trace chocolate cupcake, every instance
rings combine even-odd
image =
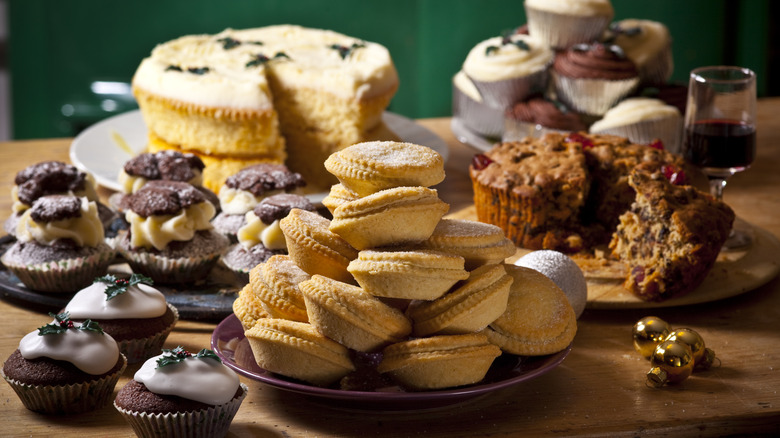
[[[112,397],[114,388],[127,363],[113,338],[104,332],[98,324],[92,321],[75,324],[69,318],[67,312],[54,316],[55,320],[24,336],[16,349],[5,362],[2,368],[2,376],[16,392],[27,409],[46,414],[68,414],[92,411],[108,403]]]
[[[549,132],[567,132],[587,130],[587,126],[578,114],[567,107],[563,103],[545,98],[539,94],[525,101],[519,102],[514,105],[505,112],[504,122],[505,126],[502,141],[518,141],[528,137],[538,138]]]
[[[164,295],[152,286],[153,280],[140,274],[132,274],[128,279],[107,275],[96,278],[93,284],[77,292],[64,309],[74,321],[80,322],[88,319],[100,324],[103,330],[114,338],[129,364],[139,362],[157,354],[179,318],[177,309],[166,302]]]
[[[278,254],[287,254],[287,247],[284,235],[279,226],[279,221],[287,216],[292,209],[296,208],[313,212],[316,211],[315,206],[305,197],[299,195],[283,193],[271,196],[264,199],[245,215],[244,225],[237,232],[238,243],[231,245],[221,258],[223,263],[242,278],[248,281],[249,271],[257,265],[267,260],[272,256]]]
[[[180,283],[191,283],[205,278],[229,243],[227,238],[214,230],[209,221],[215,215],[215,208],[198,189],[188,183],[158,180],[149,182],[137,192],[124,198],[122,205],[130,227],[120,235],[116,248],[128,262],[134,272],[141,273],[150,277],[157,283],[165,284]]]
[[[96,189],[96,184],[94,178],[91,174],[78,170],[75,166],[58,161],[44,161],[27,167],[16,174],[12,190],[13,212],[4,224],[4,230],[10,235],[15,236],[18,222],[25,210],[31,208],[35,200],[43,196],[54,195],[68,195],[84,197],[96,204],[101,222],[106,230],[118,215],[108,207],[100,202]]]
[[[552,85],[557,98],[576,111],[591,116],[600,116],[621,100],[635,91],[639,83],[638,71],[633,63],[618,46],[595,43],[590,45],[582,44],[573,47],[557,56],[551,72]]]
[[[153,437],[185,436],[190,437],[221,437],[227,435],[231,423],[248,391],[248,387],[240,382],[236,373],[222,363],[213,351],[204,349],[195,354],[189,353],[180,346],[147,360],[134,375],[133,379],[120,389],[113,405],[130,425],[138,436]]]
[[[610,0],[583,0],[579,1],[557,0],[525,0],[524,5],[528,22],[528,30],[530,35],[537,38],[545,44],[556,49],[566,49],[576,44],[588,43],[597,39],[607,27],[615,14]]]
[[[276,194],[285,193],[301,194],[301,189],[307,185],[301,174],[289,170],[284,164],[257,164],[243,169],[227,178],[219,191],[219,197],[221,212],[211,221],[215,229],[235,242],[238,229],[244,225],[244,215],[249,212],[261,201],[265,198]]]
[[[2,255],[1,261],[29,289],[45,292],[71,293],[91,283],[93,278],[104,273],[115,256],[115,251],[105,242],[103,226],[98,216],[98,206],[87,198],[65,195],[50,195],[40,197],[34,201],[32,207],[25,210],[18,221],[15,234],[18,240]]]
[[[672,41],[668,28],[662,23],[650,20],[626,19],[611,24],[606,34],[605,42],[619,46],[627,56],[637,66],[641,85],[664,84],[671,76],[674,68],[671,47]]]

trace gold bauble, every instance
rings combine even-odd
[[[685,344],[667,340],[659,344],[654,351],[650,358],[652,368],[647,374],[647,380],[652,386],[659,387],[669,383],[679,383],[686,379],[692,374],[695,362],[690,347]]]
[[[650,358],[658,344],[660,344],[669,334],[673,329],[666,321],[654,316],[649,316],[641,319],[634,324],[632,332],[633,336],[633,344],[636,351],[646,358]]]
[[[715,357],[714,351],[706,347],[703,339],[698,332],[688,328],[674,329],[664,340],[668,340],[688,345],[691,349],[694,359],[695,365],[695,369],[709,369],[713,362]]]

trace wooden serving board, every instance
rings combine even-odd
[[[744,251],[722,251],[713,268],[699,287],[688,294],[660,302],[647,302],[640,299],[622,286],[628,270],[622,263],[578,256],[572,257],[584,273],[588,287],[587,307],[604,309],[615,308],[651,308],[679,306],[703,303],[727,298],[741,294],[757,288],[767,283],[780,273],[780,240],[767,231],[737,219],[741,228],[750,230],[754,243]],[[471,206],[448,215],[449,218],[476,220],[475,206]],[[532,250],[519,248],[515,255],[507,259],[507,263],[512,263]]]

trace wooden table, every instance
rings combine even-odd
[[[759,289],[722,301],[686,307],[648,310],[586,310],[579,322],[579,329],[570,354],[561,366],[534,380],[456,406],[421,412],[357,412],[345,410],[242,378],[251,390],[231,426],[230,436],[277,437],[320,436],[431,436],[435,437],[476,436],[696,436],[759,433],[780,434],[780,280],[776,278]],[[741,218],[780,237],[780,99],[767,99],[759,102],[758,131],[758,156],[752,169],[734,177],[726,190],[726,200]],[[638,319],[653,314],[678,327],[691,327],[698,331],[720,359],[720,366],[694,375],[679,385],[653,389],[644,383],[649,366],[632,348],[631,328]],[[4,427],[1,436],[83,436],[122,437],[134,435],[111,405],[89,414],[62,418],[39,415],[25,409],[8,385],[0,383],[0,403]],[[26,166],[48,158],[67,161],[70,138],[0,143],[0,218],[4,219],[10,211],[10,190],[15,173]],[[472,193],[466,169],[474,151],[459,143],[450,131],[448,118],[419,120],[451,146],[445,182],[438,187],[441,196],[455,211],[470,205]],[[22,336],[49,321],[47,316],[13,303],[0,301],[0,360],[11,354]],[[208,346],[214,324],[180,321],[166,343],[168,349],[180,344],[193,351]],[[118,386],[122,386],[137,368],[130,367]]]

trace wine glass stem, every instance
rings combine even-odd
[[[728,181],[724,178],[718,177],[709,177],[709,184],[710,194],[718,200],[721,201],[723,200],[723,191]]]

